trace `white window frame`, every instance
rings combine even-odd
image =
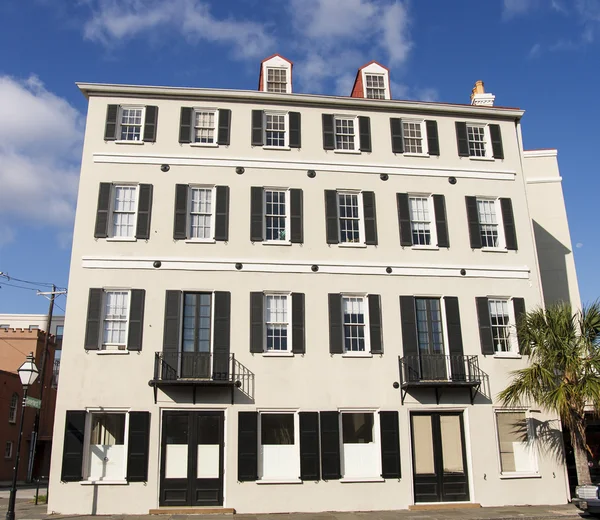
[[[83,458],[83,468],[82,468],[84,479],[80,484],[95,484],[99,483],[110,484],[126,484],[127,467],[129,435],[129,422],[130,408],[99,408],[95,407],[86,409]],[[124,454],[122,478],[115,480],[104,480],[92,479],[90,476],[91,443],[92,429],[92,414],[125,414],[124,435]]]
[[[537,445],[531,410],[514,408],[496,408],[494,411],[494,425],[496,440],[496,448],[498,467],[500,478],[524,478],[539,477],[539,463],[537,453]],[[503,413],[524,413],[527,427],[528,443],[530,443],[530,454],[529,452],[530,461],[533,471],[519,472],[520,471],[510,472],[503,472],[500,450],[500,438],[498,424],[498,416]]]
[[[476,198],[477,212],[479,224],[479,233],[481,233],[481,225],[482,225],[479,212],[479,201],[490,201],[494,203],[494,208],[496,216],[498,233],[498,247],[493,247],[483,246],[482,242],[482,251],[506,251],[506,242],[504,230],[504,224],[502,216],[501,206],[499,198],[495,197],[481,197],[477,196]]]
[[[8,422],[11,424],[16,424],[16,420],[18,411],[19,403],[19,396],[17,392],[13,392],[10,399],[9,408],[9,415]],[[14,399],[16,395],[16,400]],[[14,400],[14,405],[12,404]]]
[[[219,110],[216,108],[194,107],[192,113],[192,124],[190,140],[190,146],[197,147],[218,147]],[[196,113],[210,113],[214,114],[214,143],[203,143],[195,141],[196,137]]]
[[[114,183],[111,185],[110,198],[108,232],[107,241],[137,241],[136,237],[137,221],[139,213],[139,184],[127,183]],[[129,188],[134,187],[136,200],[135,205],[135,216],[133,226],[133,236],[114,236],[114,225],[116,188],[121,188],[123,187]]]
[[[359,127],[358,116],[354,115],[334,114],[333,119],[334,145],[334,151],[338,153],[361,153],[360,148],[360,132]],[[346,149],[338,148],[337,143],[337,136],[338,134],[336,128],[337,126],[335,122],[339,120],[352,120],[353,122],[354,133],[353,148],[351,149]]]
[[[186,232],[189,237],[185,242],[196,243],[215,243],[215,232],[216,210],[216,185],[189,184],[188,186],[187,207]],[[191,209],[192,207],[192,189],[200,189],[211,190],[211,221],[210,238],[196,238],[192,237],[191,229],[192,215]]]
[[[341,296],[342,301],[341,308],[341,314],[343,350],[342,357],[372,357],[370,341],[370,325],[369,306],[368,295],[364,293],[342,293]],[[344,300],[347,298],[357,298],[362,299],[364,312],[364,339],[365,351],[346,351],[346,345],[345,325],[344,316],[345,316],[344,309]]]
[[[509,351],[497,351],[494,344],[494,357],[520,357],[516,325],[516,319],[514,311],[514,305],[513,298],[505,296],[492,295],[487,297],[488,301],[488,311],[490,315],[490,324],[492,328],[491,321],[492,314],[490,308],[490,300],[501,301],[505,301],[507,305],[509,322],[508,328],[509,330],[509,336],[508,341],[509,347]]]
[[[117,130],[116,135],[117,137],[116,141],[117,143],[138,144],[144,144],[144,133],[146,105],[120,105],[118,111]],[[141,109],[140,140],[121,139],[122,121],[122,117],[123,111],[129,109]],[[124,125],[127,126],[135,126],[133,125]]]
[[[265,238],[262,243],[266,245],[291,245],[291,237],[290,235],[291,231],[290,190],[289,188],[277,187],[263,187],[263,232]],[[267,240],[267,211],[267,204],[266,195],[267,191],[285,192],[285,236],[285,240]]]
[[[278,357],[293,356],[292,341],[292,331],[291,308],[291,292],[285,292],[269,291],[264,293],[263,294],[263,356],[269,356]],[[286,298],[287,330],[287,350],[267,350],[267,298],[270,296],[283,296]]]
[[[366,239],[364,224],[364,215],[363,196],[361,191],[355,190],[336,190],[336,201],[337,219],[338,245],[342,247],[366,247],[365,241]],[[341,242],[341,233],[340,224],[341,220],[340,211],[340,195],[355,195],[357,196],[359,227],[359,238],[358,242]]]
[[[408,156],[429,156],[427,133],[426,124],[424,120],[411,119],[407,119],[401,118],[402,130],[402,141],[404,151],[403,155]],[[404,123],[416,124],[420,124],[421,138],[421,142],[422,152],[407,152],[405,139],[407,139],[404,134]]]
[[[473,160],[494,160],[491,140],[491,136],[488,123],[466,122],[467,132],[467,145],[469,149],[469,158]],[[469,127],[476,127],[483,128],[484,132],[485,156],[476,156],[471,154],[469,143],[468,132]]]
[[[386,100],[390,99],[389,93],[387,85],[387,75],[383,73],[377,72],[371,72],[363,71],[363,81],[364,95],[365,99]],[[383,88],[377,88],[377,90],[383,90],[383,98],[373,98],[368,96],[368,90],[369,88],[367,84],[367,80],[368,76],[379,77],[383,79]]]
[[[13,454],[13,441],[10,440],[6,442],[5,447],[4,458],[8,460],[12,458]]]
[[[381,476],[382,469],[381,452],[380,413],[378,409],[370,408],[338,408],[339,434],[340,456],[340,461],[341,477],[340,482],[383,482],[384,480]],[[346,475],[346,463],[345,459],[347,450],[343,441],[343,422],[342,415],[345,413],[369,413],[373,415],[373,443],[372,450],[378,454],[376,460],[377,466],[373,475]],[[365,446],[364,444],[359,446]]]
[[[285,150],[290,149],[289,144],[289,112],[283,111],[274,111],[271,110],[263,112],[263,143],[264,141],[263,149],[270,149]],[[284,132],[284,146],[271,145],[267,145],[267,122],[268,116],[284,116],[284,123],[285,127]]]
[[[433,200],[433,194],[429,193],[408,193],[409,205],[409,212],[411,228],[411,241],[413,241],[412,249],[439,249],[438,242],[436,220],[435,210]],[[430,228],[430,244],[428,245],[415,244],[413,239],[412,232],[413,219],[411,213],[411,198],[427,199],[427,201],[430,218],[429,224]]]
[[[257,440],[258,446],[258,477],[257,484],[292,483],[302,483],[299,477],[300,473],[300,435],[299,414],[297,409],[267,409],[265,410],[258,410]],[[266,479],[263,477],[264,473],[264,461],[262,439],[262,415],[267,415],[270,414],[289,414],[294,416],[294,455],[297,462],[297,471],[294,476],[271,479]]]
[[[274,94],[278,94],[289,93],[289,86],[290,82],[291,68],[283,66],[273,66],[265,65],[264,86],[265,91]],[[269,70],[275,70],[284,71],[286,75],[286,80],[284,84],[285,88],[283,91],[270,91],[268,87],[269,87]],[[282,82],[271,82],[279,84]]]
[[[129,323],[131,308],[131,290],[122,288],[104,288],[102,295],[102,308],[101,331],[100,330],[101,338],[100,347],[99,351],[107,351],[128,352],[127,341],[129,330]],[[128,293],[127,298],[127,312],[125,320],[126,325],[125,330],[125,341],[124,348],[119,348],[123,344],[111,343],[104,343],[104,323],[106,319],[106,305],[107,293],[119,292]]]

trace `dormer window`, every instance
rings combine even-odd
[[[273,68],[267,67],[267,91],[277,93],[287,93],[287,70],[280,68]]]
[[[379,100],[387,100],[391,99],[389,69],[374,61],[373,61],[359,68],[351,94],[352,97]]]
[[[366,97],[370,99],[386,99],[386,92],[384,76],[381,74],[365,74],[366,78]]]
[[[275,54],[261,62],[260,68],[259,83],[258,90],[263,92],[276,93],[282,93],[287,94],[292,93],[292,62],[288,60],[279,54]]]

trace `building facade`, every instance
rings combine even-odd
[[[459,502],[491,505],[566,503],[568,492],[564,463],[542,441],[540,432],[559,432],[558,420],[537,407],[504,410],[495,397],[527,359],[520,355],[515,323],[526,310],[560,298],[578,302],[579,297],[555,151],[524,152],[521,135],[522,110],[492,106],[495,98],[476,85],[470,105],[392,101],[388,69],[374,62],[360,69],[350,97],[293,94],[291,61],[277,55],[261,63],[258,91],[78,84],[89,101],[74,237],[48,510],[63,513],[144,513],[161,507],[225,507],[241,513],[340,510],[402,509],[422,503]],[[560,270],[561,286],[552,283]]]

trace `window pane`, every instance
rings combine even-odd
[[[413,425],[413,439],[415,466],[415,473],[421,475],[428,474],[430,475],[435,473],[433,447],[433,438],[431,416],[423,415],[415,415],[412,417]]]
[[[485,132],[485,127],[481,126],[473,126],[467,125],[467,133],[469,149],[470,156],[485,157],[486,153]]]
[[[99,414],[93,413],[92,418],[91,432],[92,431],[90,443],[93,445],[124,445],[125,420],[125,414],[113,413]]]
[[[340,228],[340,242],[345,243],[360,243],[360,228],[359,207],[358,194],[350,194],[338,193],[339,224]]]
[[[342,413],[343,444],[365,444],[373,442],[373,423],[374,419],[372,413]]]
[[[265,212],[266,240],[286,240],[286,191],[265,190]]]
[[[128,313],[129,295],[129,291],[106,291],[104,299],[103,344],[117,345],[125,348],[126,342],[126,336]]]
[[[267,92],[273,92],[284,93],[286,92],[287,76],[287,69],[267,68]]]
[[[497,414],[497,421],[501,466],[502,472],[534,471],[533,462],[528,447],[529,437],[525,412],[505,412]]]
[[[477,200],[478,214],[479,218],[481,239],[483,247],[499,247],[498,232],[498,223],[496,213],[496,205],[494,200]]]
[[[286,295],[266,295],[266,302],[265,318],[266,326],[266,351],[288,351],[288,329],[289,325],[288,310],[288,299]]]
[[[132,140],[139,141],[141,137],[142,114],[143,110],[140,106],[137,108],[122,108],[121,113],[120,140]]]
[[[416,301],[417,327],[419,348],[421,354],[444,354],[443,330],[442,325],[440,303],[439,299],[433,298],[418,298]]]
[[[192,238],[207,239],[212,239],[212,234],[211,230],[212,220],[213,203],[212,196],[212,188],[191,188],[190,193],[190,235]]]
[[[490,318],[491,322],[494,347],[496,352],[509,352],[511,349],[510,334],[510,322],[508,310],[508,300],[494,300],[490,299],[489,304]]]
[[[134,237],[134,232],[135,215],[137,207],[137,186],[114,186],[113,219],[113,237]]]
[[[266,135],[266,146],[276,146],[281,147],[285,146],[285,122],[286,116],[282,114],[266,114],[266,127],[265,131]]]
[[[354,119],[339,119],[335,119],[336,149],[347,150],[355,150],[354,133]]]
[[[294,414],[261,414],[261,445],[289,445],[294,444]]]
[[[423,153],[422,134],[421,122],[417,122],[403,121],[403,131],[404,149],[405,153]]]
[[[460,417],[456,415],[440,415],[440,422],[442,449],[443,469],[444,473],[464,473],[462,441],[460,423]]]
[[[345,351],[350,352],[364,352],[366,347],[365,344],[365,305],[364,298],[360,297],[344,297],[342,302],[343,306],[343,314],[344,336]]]
[[[410,214],[413,242],[414,245],[431,245],[431,220],[429,206],[429,199],[425,197],[412,197],[409,199],[410,205]]]

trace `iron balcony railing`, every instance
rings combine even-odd
[[[425,354],[419,355],[404,356],[399,359],[400,367],[400,382],[403,387],[415,385],[436,383],[464,385],[480,385],[487,375],[479,368],[478,355],[449,355]]]
[[[53,388],[57,388],[60,368],[60,359],[56,359],[53,363],[52,380],[52,386]]]

